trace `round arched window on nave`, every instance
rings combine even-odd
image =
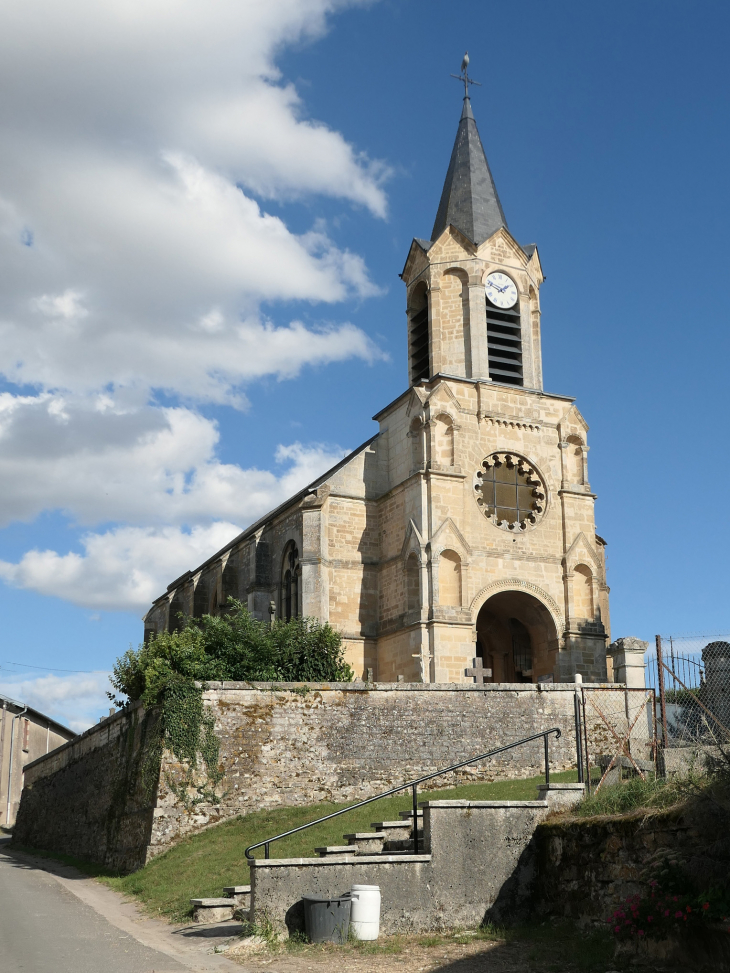
[[[544,513],[546,504],[546,490],[542,478],[533,465],[517,454],[498,452],[486,457],[474,476],[474,489],[477,502],[486,517],[499,528],[516,532],[522,532],[536,525]]]

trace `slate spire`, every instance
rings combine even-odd
[[[507,224],[472,112],[468,95],[464,100],[462,113],[431,238],[435,240],[450,223],[475,243],[479,245],[501,227],[507,228]]]

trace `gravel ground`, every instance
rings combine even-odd
[[[587,965],[570,962],[570,947],[562,944],[488,942],[480,939],[470,943],[448,943],[436,945],[424,945],[415,940],[402,940],[396,953],[384,949],[369,953],[355,948],[331,949],[318,947],[274,954],[268,953],[235,957],[246,970],[269,970],[273,973],[404,973],[516,973],[579,973],[589,970],[599,973],[619,973],[613,961],[591,962]]]

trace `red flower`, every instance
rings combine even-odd
[[[615,933],[619,933],[620,931],[620,926],[616,926],[614,930]]]
[[[668,917],[670,913],[669,910],[665,910],[664,912],[664,916],[667,917]]]
[[[675,918],[683,918],[683,916],[682,912],[678,910],[678,911],[675,912]]]
[[[638,930],[638,935],[640,936],[644,936],[644,931],[642,930]]]
[[[647,916],[647,922],[652,922],[653,918],[652,916]]]
[[[705,902],[702,907],[704,909],[702,910],[706,910],[709,909],[710,905],[709,902]]]

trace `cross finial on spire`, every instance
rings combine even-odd
[[[470,61],[468,51],[466,51],[461,66],[461,73],[458,75],[453,74],[450,76],[463,82],[465,91],[465,98],[469,98],[469,94],[468,85],[475,85],[480,86],[482,84],[468,77],[468,66]]]

